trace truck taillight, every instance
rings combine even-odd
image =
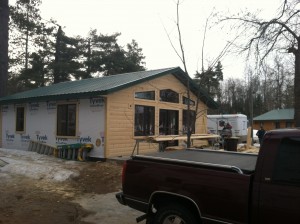
[[[122,174],[122,186],[124,186],[125,180],[125,175],[127,166],[127,162],[125,161],[123,165]]]

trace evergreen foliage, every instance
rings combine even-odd
[[[1,0],[0,3],[0,97],[4,96],[7,94],[7,90],[8,70],[8,27],[9,15],[8,0]]]
[[[136,41],[133,40],[124,47],[118,43],[118,37],[122,34],[118,33],[110,35],[98,34],[96,29],[91,30],[86,38],[81,36],[73,37],[66,35],[61,26],[54,20],[48,21],[42,19],[39,10],[42,0],[17,0],[15,5],[10,7],[10,24],[9,63],[9,76],[8,89],[10,94],[21,91],[70,80],[90,78],[100,76],[105,76],[129,72],[145,70],[144,56]]]
[[[201,73],[200,73],[197,71],[195,75],[196,80],[195,81],[203,88],[204,88],[213,99],[217,100],[220,94],[220,85],[221,81],[223,81],[223,70],[221,62],[219,61],[216,66],[205,71]]]

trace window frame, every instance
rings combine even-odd
[[[286,185],[290,185],[300,187],[300,175],[298,175],[298,179],[288,179],[288,176],[292,174],[291,171],[298,171],[295,173],[299,173],[300,169],[299,163],[297,163],[300,157],[300,152],[299,148],[300,142],[300,138],[284,138],[280,143],[280,144],[277,150],[277,154],[274,161],[274,166],[272,176],[272,180],[274,183]],[[284,160],[284,158],[289,160],[288,161]],[[299,166],[297,168],[295,164]],[[294,160],[294,164],[293,162],[292,160]]]
[[[134,108],[134,135],[135,137],[142,136],[150,136],[155,134],[155,108],[154,106],[142,105],[137,104]],[[143,115],[138,117],[137,115],[142,113],[137,113],[138,107],[142,107],[143,109]],[[145,115],[145,109],[147,109],[147,115]],[[142,124],[140,125],[139,121],[141,120],[142,118]],[[137,127],[141,127],[139,131]],[[149,113],[153,113],[149,115]]]
[[[160,108],[159,111],[159,135],[178,135],[179,133],[179,110],[169,109],[164,109]]]
[[[25,106],[16,106],[15,113],[16,111],[15,116],[15,132],[18,133],[25,133],[26,121],[26,113]],[[23,114],[21,119],[18,115],[18,109],[19,109],[22,108],[23,110]],[[18,125],[21,121],[21,124],[22,128],[21,129],[17,129],[19,128]],[[22,120],[19,120],[20,119]]]
[[[280,122],[281,121],[275,121],[274,124],[275,129],[280,129],[280,125],[281,127]]]
[[[56,113],[57,113],[56,118],[56,136],[61,137],[65,137],[70,138],[77,137],[78,129],[78,103],[76,102],[70,102],[66,103],[63,103],[57,104]],[[60,125],[59,124],[59,109],[62,107],[67,107],[66,113],[66,117],[61,117],[62,119],[65,118],[66,127],[64,128],[67,130],[60,130],[60,133],[58,130]],[[72,124],[70,124],[69,117],[69,111],[70,113],[68,106],[75,106],[75,120],[74,118]],[[75,127],[73,128],[74,132],[75,133],[69,133],[71,132],[70,127],[70,125],[74,125]]]
[[[155,101],[155,91],[153,90],[149,90],[151,91],[139,91],[134,93],[134,97],[135,99],[148,100]],[[150,95],[150,98],[144,97],[138,97],[137,94],[148,94],[146,93],[150,93],[151,97]],[[152,97],[154,98],[151,98]]]
[[[182,110],[182,132],[183,134],[187,134],[187,128],[185,116],[185,112],[187,115],[188,111],[189,110]],[[190,115],[190,122],[191,122],[193,117],[191,116],[194,116],[196,120],[196,112],[195,110],[191,110],[188,112],[192,113],[194,113]],[[196,131],[195,126],[196,128],[196,121],[192,123],[192,128],[191,133],[193,134],[197,133],[194,131]]]
[[[190,99],[187,98],[189,97],[183,96],[182,97],[182,104],[187,105],[188,105],[188,101],[189,103],[189,105],[192,106],[196,106],[196,102],[194,100]]]
[[[179,93],[171,89],[162,89],[162,91],[161,89],[159,93],[160,99],[160,101],[163,102],[174,103],[179,104],[179,101],[180,97]],[[175,96],[174,98],[172,97]],[[169,100],[170,99],[172,100]],[[174,99],[176,100],[173,100]]]
[[[286,121],[286,126],[285,124],[286,128],[292,128],[293,126],[293,122],[291,121]]]

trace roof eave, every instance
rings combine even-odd
[[[13,104],[20,104],[28,102],[32,102],[49,101],[61,100],[80,99],[90,97],[94,97],[106,95],[108,94],[107,91],[95,91],[95,92],[75,93],[70,94],[54,95],[49,95],[33,97],[23,98],[13,99],[9,99],[0,101],[0,105]]]
[[[19,103],[31,102],[40,101],[63,100],[90,97],[102,95],[106,95],[141,83],[169,74],[173,74],[179,81],[187,87],[189,82],[190,89],[196,96],[200,96],[199,99],[211,109],[217,109],[219,105],[202,89],[196,85],[194,81],[179,67],[175,67],[162,72],[158,73],[145,78],[143,78],[130,82],[126,84],[122,85],[103,91],[84,92],[80,93],[61,94],[59,95],[48,95],[32,97],[24,98],[18,98],[14,99],[10,98],[4,99],[0,101],[0,105]]]
[[[208,94],[206,91],[205,91],[194,82],[187,74],[178,67],[180,69],[177,69],[174,73],[179,80],[186,86],[188,86],[187,80],[189,82],[189,86],[191,91],[206,105],[211,109],[217,109],[219,106],[219,104],[212,99]]]
[[[147,81],[153,80],[153,79],[161,77],[168,74],[175,74],[173,73],[179,69],[180,70],[181,70],[180,67],[176,67],[174,68],[160,73],[141,79],[137,80],[133,82],[128,83],[120,86],[114,87],[116,88],[112,88],[108,90],[107,89],[107,94],[119,91],[120,90],[131,87],[135,85],[140,84]]]
[[[253,119],[253,121],[292,121],[295,119],[291,118],[275,118],[277,119],[273,118],[275,119]]]

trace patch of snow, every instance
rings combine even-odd
[[[35,152],[27,151],[23,150],[7,149],[0,148],[0,158],[8,164],[1,168],[0,167],[0,171],[11,174],[17,174],[26,176],[35,179],[44,179],[58,181],[64,181],[79,175],[78,169],[72,169],[80,162],[72,161],[68,161],[57,158],[51,156],[39,154]],[[79,169],[81,167],[77,166]]]
[[[132,224],[135,218],[143,215],[143,213],[132,209],[130,207],[121,205],[115,198],[115,193],[110,193],[106,194],[99,195],[91,194],[85,194],[77,198],[73,201],[79,204],[84,208],[88,210],[93,212],[92,214],[86,217],[82,220],[93,224],[97,219],[97,223],[102,223],[119,224],[121,219],[123,224]],[[141,224],[145,224],[145,221],[142,221]]]
[[[258,143],[254,143],[254,146],[258,148],[260,148],[260,144]]]
[[[253,129],[253,141],[254,143],[258,143],[259,141],[258,136],[256,134],[258,130],[257,129]]]

